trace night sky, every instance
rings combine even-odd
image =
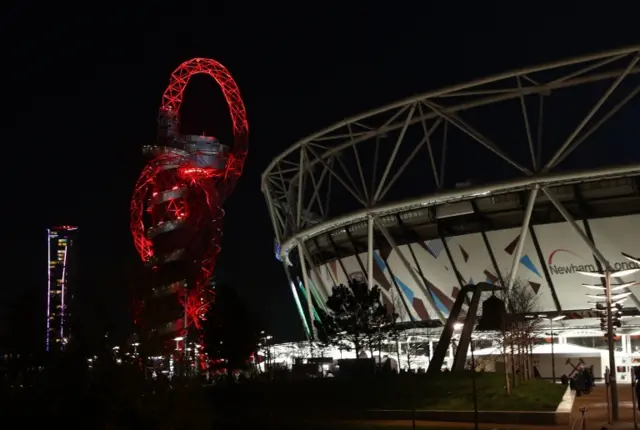
[[[235,1],[233,7],[214,2],[192,6],[188,2],[150,3],[144,8],[133,3],[86,3],[85,10],[56,3],[45,6],[27,2],[5,7],[0,19],[3,47],[4,135],[2,264],[4,273],[0,293],[0,334],[18,330],[39,346],[44,330],[46,275],[45,227],[57,224],[76,224],[81,230],[78,297],[86,312],[110,330],[127,320],[126,308],[133,270],[139,265],[128,229],[130,195],[144,162],[140,148],[155,141],[157,111],[172,70],[190,57],[211,57],[226,65],[238,83],[247,108],[250,127],[250,149],[244,175],[225,207],[224,241],[216,276],[235,285],[281,340],[303,336],[288,285],[273,252],[273,234],[259,183],[261,172],[275,155],[302,137],[343,118],[419,92],[509,69],[640,42],[633,15],[586,9],[584,1],[548,2],[549,9],[510,2],[306,2],[285,4]],[[210,78],[196,77],[188,87],[182,112],[183,132],[215,134],[224,143],[230,143],[230,123],[221,92]]]

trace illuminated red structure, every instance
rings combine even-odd
[[[198,329],[211,300],[210,289],[216,258],[220,250],[222,220],[224,213],[222,205],[241,175],[247,154],[248,130],[245,107],[236,84],[228,70],[222,64],[210,59],[196,58],[183,63],[172,73],[170,83],[163,96],[158,119],[159,128],[157,145],[144,147],[143,151],[150,159],[137,181],[131,201],[131,230],[136,248],[144,262],[153,268],[151,287],[143,296],[138,317],[152,335],[166,343],[168,335],[174,340],[186,339],[190,327]],[[228,105],[233,126],[234,143],[230,149],[213,137],[181,134],[179,113],[184,91],[191,77],[197,74],[206,74],[215,79],[221,88]]]

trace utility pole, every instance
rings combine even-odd
[[[554,348],[554,344],[555,340],[554,338],[553,323],[553,318],[550,319],[551,339],[551,351],[552,373],[552,383],[555,384],[556,382],[555,358]]]
[[[609,381],[611,405],[611,411],[612,421],[614,422],[618,421],[619,415],[619,403],[617,385],[615,353],[615,343],[613,321],[613,309],[611,283],[611,273],[608,267],[605,271],[606,313],[607,311],[607,334],[609,358],[609,364],[610,370],[609,375],[610,381]]]
[[[555,340],[554,327],[553,323],[561,320],[566,317],[563,315],[558,315],[555,317],[549,317],[545,318],[550,322],[551,340],[551,351],[552,373],[552,381],[555,385],[556,380],[555,355],[554,346]]]
[[[600,262],[605,266],[605,270],[600,272],[577,272],[587,276],[604,279],[604,286],[585,284],[581,286],[591,289],[604,290],[604,294],[594,295],[587,294],[587,296],[600,300],[596,304],[596,309],[601,312],[605,312],[601,324],[603,331],[605,330],[605,322],[604,318],[606,318],[606,328],[609,358],[609,369],[607,382],[610,389],[611,413],[611,421],[614,422],[619,419],[619,400],[617,386],[616,366],[615,355],[615,340],[614,336],[615,330],[614,324],[619,327],[621,326],[619,316],[623,307],[622,302],[633,293],[627,289],[636,282],[629,282],[612,285],[611,280],[613,278],[618,279],[635,273],[640,271],[640,260],[624,254],[622,255],[636,265],[631,268],[614,272],[612,267],[592,243],[590,246]],[[622,292],[615,295],[615,300],[616,316],[613,315],[614,307],[613,289],[617,291],[622,290]],[[604,297],[604,303],[601,302]]]
[[[470,343],[471,345],[471,356],[472,364],[471,362],[472,368],[472,388],[474,411],[474,430],[479,430],[478,403],[478,399],[476,379],[476,363],[474,351],[474,344],[472,339]]]

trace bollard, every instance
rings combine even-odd
[[[412,430],[416,430],[416,420],[415,411],[415,407],[413,407],[412,410]]]
[[[635,375],[635,370],[634,368],[631,375],[632,381],[631,380],[631,385],[632,397],[631,395],[632,401],[633,416],[634,426],[634,430],[638,430],[638,426],[636,417],[637,405],[636,390],[635,390],[637,383],[637,379]]]

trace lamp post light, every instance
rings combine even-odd
[[[176,350],[177,354],[176,361],[180,360],[178,366],[178,375],[183,376],[186,374],[185,366],[186,356],[185,357],[186,351],[186,341],[184,342],[184,346],[181,350],[180,345],[180,342],[186,339],[182,336],[178,336],[173,339],[176,343]],[[180,351],[182,351],[182,354],[179,354]]]
[[[553,317],[541,316],[541,318],[546,320],[550,322],[551,342],[551,354],[552,376],[552,381],[555,385],[556,381],[556,375],[555,360],[554,345],[555,341],[554,336],[554,332],[553,323],[561,320],[565,318],[565,315],[560,315]]]
[[[263,344],[265,349],[266,355],[266,363],[268,368],[271,369],[272,364],[271,349],[271,342],[270,342],[273,337],[272,335],[265,335],[263,338]]]
[[[134,342],[135,343],[132,343],[133,348],[134,346],[134,356],[137,356],[138,355],[138,351],[137,349],[140,344],[139,342]]]
[[[173,339],[176,343],[176,351],[180,351],[180,342],[184,340],[184,337],[182,336],[178,336]]]
[[[258,345],[259,348],[258,351],[264,353],[266,362],[265,363],[265,370],[271,366],[271,342],[269,342],[273,339],[273,335],[267,335],[263,329],[260,333],[260,341]]]
[[[583,275],[591,277],[604,279],[604,286],[600,285],[582,284],[583,287],[604,292],[601,294],[587,294],[587,296],[596,299],[596,305],[595,310],[604,314],[606,318],[606,329],[608,346],[609,364],[609,385],[611,393],[610,397],[611,401],[611,415],[612,421],[617,421],[619,417],[619,402],[617,388],[617,384],[615,354],[614,323],[613,308],[623,303],[632,293],[624,290],[637,282],[632,282],[617,284],[611,284],[611,278],[621,278],[636,273],[640,268],[636,268],[614,272],[608,268],[601,272],[577,272]],[[625,257],[637,264],[633,259],[625,255]],[[614,292],[622,291],[614,295]]]

